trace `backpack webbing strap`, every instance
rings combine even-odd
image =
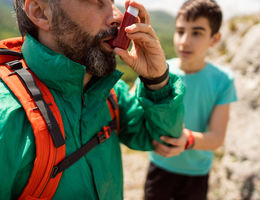
[[[45,121],[52,138],[54,144],[56,148],[57,148],[65,144],[65,140],[63,137],[59,127],[56,120],[47,104],[43,98],[42,94],[40,90],[37,86],[34,79],[27,69],[23,68],[21,62],[17,60],[15,60],[7,63],[18,76],[23,83],[26,88],[31,95],[35,102],[43,117]]]
[[[110,121],[108,125],[103,127],[102,130],[91,139],[79,149],[66,158],[53,168],[51,175],[51,177],[55,177],[58,174],[66,169],[72,165],[85,155],[96,146],[103,142],[110,137],[112,130],[116,130],[117,134],[119,130],[119,108],[116,94],[114,90],[115,89],[112,89],[108,97],[107,102],[110,112],[112,120]]]
[[[53,168],[51,175],[51,177],[56,177],[59,173],[63,171],[72,165],[85,155],[96,146],[103,142],[110,137],[112,130],[115,130],[118,135],[119,129],[119,109],[117,97],[114,89],[111,89],[110,93],[108,97],[107,102],[110,112],[111,117],[112,119],[108,125],[109,126],[104,126],[101,131],[97,134],[79,149],[68,157],[66,158]]]
[[[114,131],[117,127],[117,119],[115,118],[107,125],[109,126],[104,126],[101,131],[97,134],[85,144],[80,148],[69,156],[67,157],[57,165],[53,168],[51,175],[52,178],[55,178],[57,174],[58,174],[66,169],[72,165],[85,155],[96,146],[103,142],[110,137],[113,129]]]
[[[20,58],[24,57],[23,56],[21,52],[14,51],[9,49],[4,48],[0,48],[0,55],[4,55],[13,56]]]

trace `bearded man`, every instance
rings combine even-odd
[[[4,81],[0,78],[0,175],[1,179],[0,190],[0,199],[59,199],[118,200],[123,199],[123,175],[120,142],[133,149],[146,151],[155,149],[153,143],[154,139],[161,141],[160,136],[164,135],[168,136],[180,134],[182,129],[183,107],[182,101],[183,95],[183,85],[176,76],[168,73],[165,57],[159,41],[150,23],[150,16],[142,4],[130,0],[126,0],[125,7],[132,6],[139,10],[139,22],[126,28],[127,37],[133,41],[133,45],[130,51],[111,47],[108,42],[116,37],[118,28],[123,18],[122,14],[115,5],[113,0],[14,0],[14,6],[22,39],[18,40],[2,40],[0,46],[4,49],[20,49],[22,54],[24,63],[31,71],[49,90],[58,108],[64,128],[65,138],[61,145],[66,145],[66,158],[91,143],[101,129],[111,121],[108,105],[106,102],[112,87],[116,93],[119,109],[119,133],[109,129],[109,135],[97,145],[87,152],[81,154],[74,162],[68,161],[70,165],[54,174],[54,167],[46,182],[51,182],[56,175],[62,173],[57,187],[54,188],[51,195],[46,195],[47,185],[43,185],[42,192],[34,182],[35,194],[23,195],[31,179],[34,166],[41,158],[36,158],[37,151],[36,146],[36,135],[21,103]],[[138,74],[142,77],[142,81],[137,87],[135,95],[129,94],[129,87],[120,78],[123,74],[116,70],[116,63],[115,54],[119,55],[122,60]],[[1,67],[11,64],[1,63]],[[174,115],[176,120],[172,120]]]

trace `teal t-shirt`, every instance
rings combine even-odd
[[[206,132],[208,128],[211,112],[216,105],[228,104],[237,100],[236,90],[234,84],[234,77],[231,71],[226,68],[215,66],[208,62],[203,69],[193,74],[185,74],[178,66],[178,59],[171,59],[167,61],[170,67],[170,72],[179,75],[182,79],[186,88],[186,92],[184,98],[185,113],[184,122],[186,128],[196,132]],[[175,173],[190,175],[204,175],[208,173],[212,165],[213,157],[213,151],[188,150],[179,155],[168,158],[163,157],[153,152],[150,153],[150,161],[159,167],[168,171]]]

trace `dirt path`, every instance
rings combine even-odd
[[[143,186],[149,161],[148,160],[148,156],[146,152],[142,152],[130,150],[127,147],[123,146],[122,147],[123,166],[124,170],[124,200],[142,200],[143,198]]]

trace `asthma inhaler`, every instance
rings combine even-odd
[[[138,15],[139,11],[138,9],[131,6],[130,5],[124,15],[122,23],[121,23],[117,37],[113,40],[112,44],[113,48],[118,47],[126,50],[127,49],[128,49],[130,42],[130,40],[126,35],[125,29],[126,27],[138,22]]]

